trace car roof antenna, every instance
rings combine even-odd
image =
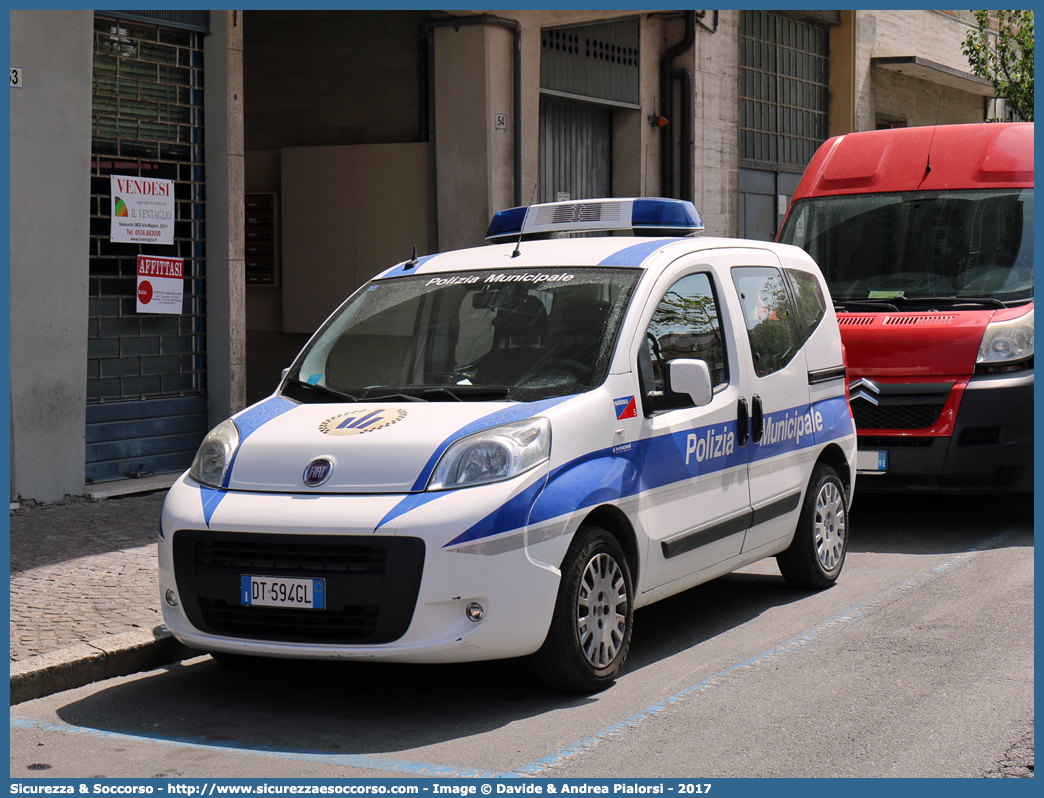
[[[931,172],[932,168],[930,160],[931,152],[934,141],[935,134],[938,126],[941,107],[942,96],[940,91],[939,103],[937,109],[937,117],[933,128],[928,150],[926,168],[923,176],[922,177],[922,182]]]
[[[535,198],[535,194],[537,189],[538,183],[535,183],[533,192],[529,203],[526,207],[526,212],[523,218],[523,222],[520,228],[519,236],[515,248],[511,255],[511,259],[520,256],[520,246],[525,225],[530,209]]]
[[[417,247],[418,246],[414,245],[412,258],[404,264],[404,269],[411,269],[417,266],[419,262],[417,252]]]

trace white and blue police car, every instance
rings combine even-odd
[[[563,690],[593,693],[616,678],[629,650],[634,610],[772,555],[789,584],[820,589],[836,581],[845,558],[857,449],[838,325],[825,281],[810,256],[790,245],[705,237],[691,202],[637,198],[544,204],[501,211],[490,224],[489,246],[410,259],[380,274],[347,299],[308,342],[273,394],[210,431],[190,468],[169,491],[162,513],[159,550],[160,586],[165,623],[178,639],[227,662],[243,655],[433,663],[531,656],[542,679]]]

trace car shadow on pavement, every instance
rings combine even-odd
[[[59,708],[57,715],[73,726],[245,751],[274,750],[302,753],[390,755],[463,739],[547,713],[548,724],[554,724],[554,710],[584,707],[612,697],[612,689],[600,695],[578,696],[551,692],[538,683],[526,660],[437,665],[264,660],[259,667],[233,668],[202,657],[105,688]],[[965,551],[1003,533],[1008,536],[1001,545],[1032,546],[1032,515],[1025,504],[996,504],[972,497],[862,497],[852,515],[851,552],[886,552],[942,554]],[[814,592],[789,588],[769,560],[699,586],[637,611],[634,637],[622,679],[730,631],[771,610],[814,596]]]
[[[489,732],[530,717],[595,703],[610,693],[588,696],[552,692],[540,684],[526,659],[446,665],[260,660],[257,667],[230,667],[203,656],[97,692],[60,708],[56,713],[66,723],[78,727],[234,749],[336,754],[394,754]],[[741,574],[718,579],[638,611],[635,636],[623,676],[704,642],[770,609],[806,596],[809,592],[789,589],[780,576]]]
[[[855,501],[850,514],[850,538],[848,552],[853,553],[952,554],[966,551],[999,534],[1007,534],[1008,545],[1033,546],[1033,495],[995,495],[991,496],[923,494],[859,493],[858,481]]]

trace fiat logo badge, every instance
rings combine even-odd
[[[303,480],[305,485],[309,487],[317,487],[323,484],[329,479],[333,472],[334,467],[332,461],[327,458],[317,458],[308,464],[303,473]]]

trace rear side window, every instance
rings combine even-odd
[[[800,334],[782,274],[778,269],[767,267],[737,267],[732,270],[733,280],[739,293],[756,375],[763,377],[785,368],[792,359],[807,336]]]
[[[811,273],[793,269],[787,269],[786,273],[795,297],[798,312],[797,323],[802,340],[807,340],[825,315],[826,303],[823,291],[818,279]]]

